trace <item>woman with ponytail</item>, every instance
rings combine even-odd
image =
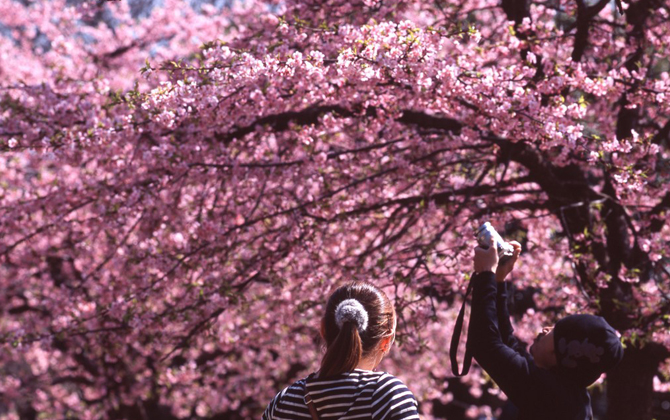
[[[387,373],[374,371],[385,355],[389,353],[395,337],[396,317],[394,308],[386,295],[376,287],[366,282],[354,282],[338,288],[329,298],[321,325],[321,333],[327,347],[319,370],[278,393],[263,414],[262,420],[325,419],[349,419],[400,420],[419,419],[416,400],[411,392],[400,380]]]

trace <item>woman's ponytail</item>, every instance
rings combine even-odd
[[[380,339],[393,333],[394,319],[394,310],[387,296],[379,289],[369,283],[355,282],[339,288],[331,296],[326,307],[326,313],[323,320],[323,332],[327,347],[326,352],[322,360],[319,377],[327,377],[353,371],[359,364],[362,358],[377,345]]]
[[[361,340],[357,325],[353,322],[345,322],[334,341],[328,347],[322,361],[320,372],[320,376],[325,377],[337,375],[354,370],[361,360],[363,351]]]

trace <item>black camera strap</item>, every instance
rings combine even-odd
[[[470,279],[466,292],[463,298],[463,302],[455,324],[451,340],[450,349],[450,356],[452,371],[454,375],[458,377],[466,375],[469,371],[472,361],[472,357],[467,341],[466,344],[465,354],[463,362],[463,370],[459,373],[457,356],[460,339],[462,331],[465,313],[465,310],[467,299],[473,289],[472,280]]]

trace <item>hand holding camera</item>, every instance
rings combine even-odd
[[[503,282],[507,276],[513,269],[516,262],[517,261],[521,251],[521,244],[515,241],[511,241],[507,243],[513,247],[513,254],[511,258],[506,260],[504,263],[499,263],[499,264],[495,273],[497,282]]]
[[[485,249],[481,244],[475,248],[474,265],[474,271],[478,273],[486,271],[496,272],[499,261],[498,251],[493,238],[491,238],[489,245]]]
[[[502,238],[489,222],[486,222],[477,230],[476,235],[478,245],[475,249],[474,268],[476,272],[491,271],[496,273],[496,281],[500,282],[504,281],[506,277],[512,270],[521,250],[521,246],[517,241],[505,242]]]

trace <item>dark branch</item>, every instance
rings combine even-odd
[[[352,112],[342,107],[333,105],[323,106],[317,106],[313,105],[301,111],[293,111],[277,114],[268,115],[257,120],[253,123],[245,127],[237,128],[232,133],[218,133],[215,139],[227,143],[233,140],[241,138],[250,133],[256,130],[258,126],[266,126],[270,128],[274,131],[286,131],[292,123],[300,125],[312,125],[318,123],[319,118],[330,113],[336,113],[343,117],[349,117],[353,115]]]
[[[526,0],[502,0],[501,6],[503,10],[506,14],[509,21],[515,22],[515,27],[521,24],[525,17],[530,17],[530,3]]]
[[[582,58],[588,44],[588,40],[590,25],[593,18],[599,14],[601,10],[609,4],[609,0],[601,0],[593,6],[587,7],[584,0],[578,0],[577,30],[575,36],[575,41],[572,56],[573,61],[579,62]]]
[[[403,112],[403,115],[396,121],[406,124],[411,124],[416,125],[422,128],[435,129],[442,130],[446,132],[452,132],[456,134],[460,133],[460,129],[462,128],[462,124],[456,120],[444,117],[438,117],[429,115],[421,112],[407,110]]]
[[[660,145],[664,142],[666,142],[666,147],[670,146],[670,118],[666,123],[656,134],[652,139],[652,142]]]
[[[216,140],[228,143],[233,140],[241,138],[250,133],[256,130],[256,127],[266,127],[271,128],[274,132],[288,130],[291,124],[304,125],[310,125],[317,124],[320,118],[325,115],[331,113],[335,113],[342,117],[350,117],[355,115],[355,113],[340,106],[334,105],[323,105],[321,106],[313,105],[300,111],[290,111],[278,114],[274,114],[262,117],[245,127],[239,127],[228,133],[217,133]],[[406,110],[403,114],[397,121],[406,124],[410,124],[417,125],[423,128],[442,130],[446,132],[450,132],[459,133],[462,126],[460,122],[449,118],[432,116],[421,112]],[[371,107],[365,110],[365,115],[372,116],[376,115],[376,109]]]

